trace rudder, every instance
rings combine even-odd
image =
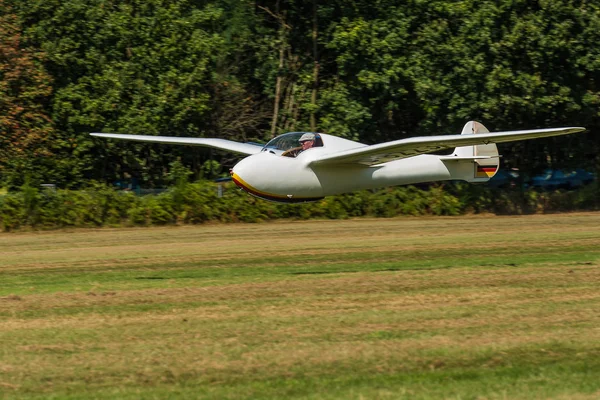
[[[499,155],[496,144],[490,142],[490,144],[456,147],[451,157],[460,157],[467,160],[461,163],[459,171],[456,171],[457,179],[462,179],[468,182],[486,182],[494,176],[499,168]],[[470,134],[489,133],[488,129],[482,124],[476,121],[469,121],[464,126],[461,134]],[[472,164],[467,167],[464,163]],[[472,157],[472,161],[467,159]]]

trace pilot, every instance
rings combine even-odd
[[[304,151],[308,149],[313,147],[315,143],[315,134],[313,133],[304,133],[299,140],[300,143],[302,147],[302,151]]]
[[[314,133],[305,133],[299,138],[300,147],[296,147],[286,151],[281,155],[289,157],[296,157],[302,152],[314,146],[316,137]]]

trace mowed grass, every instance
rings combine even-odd
[[[373,219],[131,229],[113,229],[0,234],[0,397],[4,399],[42,398],[47,399],[156,399],[175,398],[254,399],[258,398],[343,399],[542,399],[600,399],[600,213],[515,217],[490,217]]]

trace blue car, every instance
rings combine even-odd
[[[503,188],[514,187],[519,185],[519,174],[518,170],[509,170],[501,169],[488,181],[487,185],[493,188]]]
[[[536,188],[549,190],[560,189],[574,189],[590,183],[595,179],[594,175],[582,169],[577,169],[572,171],[554,170],[548,169],[543,174],[533,177],[530,182],[531,186]]]

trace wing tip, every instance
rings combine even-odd
[[[91,136],[100,137],[111,137],[115,135],[116,134],[110,133],[105,133],[93,132],[88,134]]]

